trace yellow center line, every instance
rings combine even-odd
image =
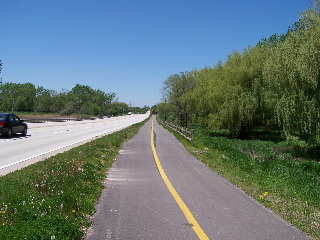
[[[192,213],[182,199],[171,183],[164,170],[160,161],[159,157],[158,157],[154,142],[154,124],[152,120],[151,142],[151,145],[153,154],[156,164],[161,176],[170,192],[183,212],[196,234],[198,235],[199,239],[204,240],[209,239],[208,237],[195,218]]]

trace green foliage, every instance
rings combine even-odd
[[[118,132],[111,134],[88,143],[61,154],[55,156],[4,176],[0,177],[0,239],[6,240],[17,239],[53,239],[50,237],[55,237],[55,239],[82,239],[84,232],[83,230],[91,225],[90,218],[95,211],[95,205],[100,194],[104,186],[105,175],[107,171],[112,165],[123,143],[135,135],[144,123],[139,123]]]
[[[183,126],[191,124],[205,127],[242,138],[246,138],[255,128],[263,126],[273,130],[283,131],[288,140],[293,139],[301,147],[314,147],[320,145],[320,40],[320,1],[316,0],[308,11],[301,14],[300,20],[291,27],[286,34],[279,35],[275,34],[268,38],[262,40],[254,47],[247,48],[242,52],[236,51],[229,55],[225,63],[219,61],[215,67],[209,67],[189,73],[184,73],[171,75],[164,83],[164,103],[159,104],[159,112],[162,116]]]
[[[56,91],[46,89],[41,86],[37,87],[30,83],[23,84],[9,83],[5,83],[0,86],[0,109],[3,111],[22,111],[29,112],[33,111],[51,113],[59,113],[62,115],[69,115],[73,114],[101,116],[110,114],[113,108],[112,104],[115,98],[115,93],[106,93],[100,90],[95,90],[88,86],[78,84],[70,91],[64,90],[60,93]],[[120,112],[117,112],[112,115],[118,114]]]
[[[210,167],[242,189],[251,196],[276,212],[288,221],[294,224],[299,228],[316,239],[320,238],[319,225],[320,204],[319,200],[320,194],[320,174],[319,155],[314,155],[313,151],[305,152],[303,156],[292,150],[296,147],[289,143],[276,132],[266,131],[255,131],[251,133],[250,137],[256,140],[240,140],[235,138],[225,137],[205,129],[196,128],[195,145],[191,146],[189,142],[185,141],[188,149],[198,158]]]
[[[319,69],[320,63],[320,27],[320,17],[319,6],[318,5],[303,14],[294,31],[289,32],[288,38],[276,49],[268,60],[265,67],[265,77],[270,87],[277,97],[278,102],[276,108],[276,117],[283,127],[283,129],[288,137],[295,136],[312,145],[320,143],[320,73]]]
[[[228,136],[203,128],[195,128],[195,141],[193,145],[179,134],[168,128],[186,147],[193,154],[206,165],[214,170],[237,186],[242,189],[249,195],[261,203],[274,211],[309,235],[316,239],[320,239],[319,224],[320,204],[319,200],[320,194],[320,173],[319,156],[320,148],[311,149],[309,150],[296,148],[295,143],[289,142],[280,134],[276,132],[263,129],[252,131],[250,135],[250,140],[242,140]]]
[[[167,121],[169,116],[170,116],[171,108],[172,110],[172,105],[168,103],[164,102],[163,103],[159,103],[156,107],[156,111],[162,116],[165,121]]]
[[[3,109],[7,111],[30,111],[33,109],[36,97],[36,89],[34,85],[30,83],[21,84],[9,83],[4,83],[6,84],[1,84],[0,89],[0,96],[1,94],[0,103],[1,109]]]
[[[116,101],[112,103],[111,103],[110,107],[108,111],[108,114],[111,115],[118,115],[119,113],[124,114],[128,113],[129,111],[129,106],[125,103]]]
[[[171,111],[173,112],[172,116],[174,121],[179,122],[180,125],[184,126],[188,126],[191,115],[187,108],[187,102],[183,99],[189,91],[195,88],[195,79],[194,77],[198,71],[194,71],[171,75],[164,83],[163,92],[163,98],[165,102],[169,102],[171,105]]]
[[[262,79],[262,64],[269,55],[269,51],[265,47],[247,48],[244,53],[236,52],[230,55],[227,61],[224,65],[220,62],[215,68],[206,68],[194,73],[193,78],[195,82],[195,87],[189,89],[181,98],[183,103],[187,105],[187,109],[192,118],[198,125],[218,130],[225,130],[232,134],[241,136],[248,134],[255,125],[264,123],[272,117],[265,114],[269,112],[266,105],[261,91],[264,87],[264,83]],[[169,104],[176,106],[177,99],[174,101],[169,97]],[[178,96],[171,91],[171,95]]]

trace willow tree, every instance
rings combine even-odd
[[[220,126],[217,122],[217,116],[220,107],[223,101],[226,91],[228,91],[228,87],[224,84],[227,83],[224,81],[222,64],[223,63],[219,62],[216,67],[207,67],[197,72],[195,76],[195,86],[192,90],[185,94],[183,98],[183,102],[187,104],[189,113],[191,111],[195,118],[197,125],[204,127],[208,127],[216,130]]]
[[[302,140],[306,143],[314,145],[320,143],[320,26],[320,1],[317,0],[309,10],[301,14],[299,22],[295,25],[295,29],[291,30],[287,38],[279,47],[275,49],[265,67],[264,75],[271,89],[278,100],[276,111],[277,120],[280,122],[287,137]]]
[[[188,103],[188,107],[194,112],[198,124],[216,131],[226,131],[234,135],[245,136],[257,125],[265,125],[271,117],[270,111],[267,111],[267,106],[263,92],[265,84],[262,77],[263,63],[268,57],[270,53],[268,46],[257,46],[253,48],[247,48],[243,53],[236,51],[229,56],[225,64],[220,62],[213,68],[208,67],[201,70],[195,75],[196,85],[194,89],[182,98]]]

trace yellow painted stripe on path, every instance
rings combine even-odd
[[[155,161],[161,176],[169,190],[181,209],[195,232],[198,235],[199,239],[204,240],[209,239],[208,237],[195,218],[189,209],[171,183],[164,170],[157,154],[154,142],[154,125],[152,120],[151,144],[152,150]]]

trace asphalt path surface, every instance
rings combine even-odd
[[[3,175],[39,161],[43,160],[55,154],[60,153],[104,135],[114,132],[146,119],[149,115],[149,113],[145,114],[136,114],[118,117],[90,120],[79,121],[59,122],[33,123],[28,123],[28,133],[26,137],[24,137],[18,134],[9,139],[2,136],[0,138],[0,175]]]
[[[107,175],[107,180],[93,219],[96,224],[88,231],[87,240],[114,239],[218,239],[233,239],[245,240],[254,239],[309,239],[307,236],[253,199],[188,153],[179,141],[169,132],[163,128],[154,120],[149,120],[141,129],[138,134],[124,145],[113,167]],[[154,122],[154,130],[156,153],[167,178],[171,183],[177,193],[190,212],[186,213],[184,208],[172,195],[160,174],[161,171],[155,162],[155,156],[152,150],[151,143],[152,122]],[[203,231],[205,235],[198,235],[194,229],[195,224],[185,216],[192,214]]]

